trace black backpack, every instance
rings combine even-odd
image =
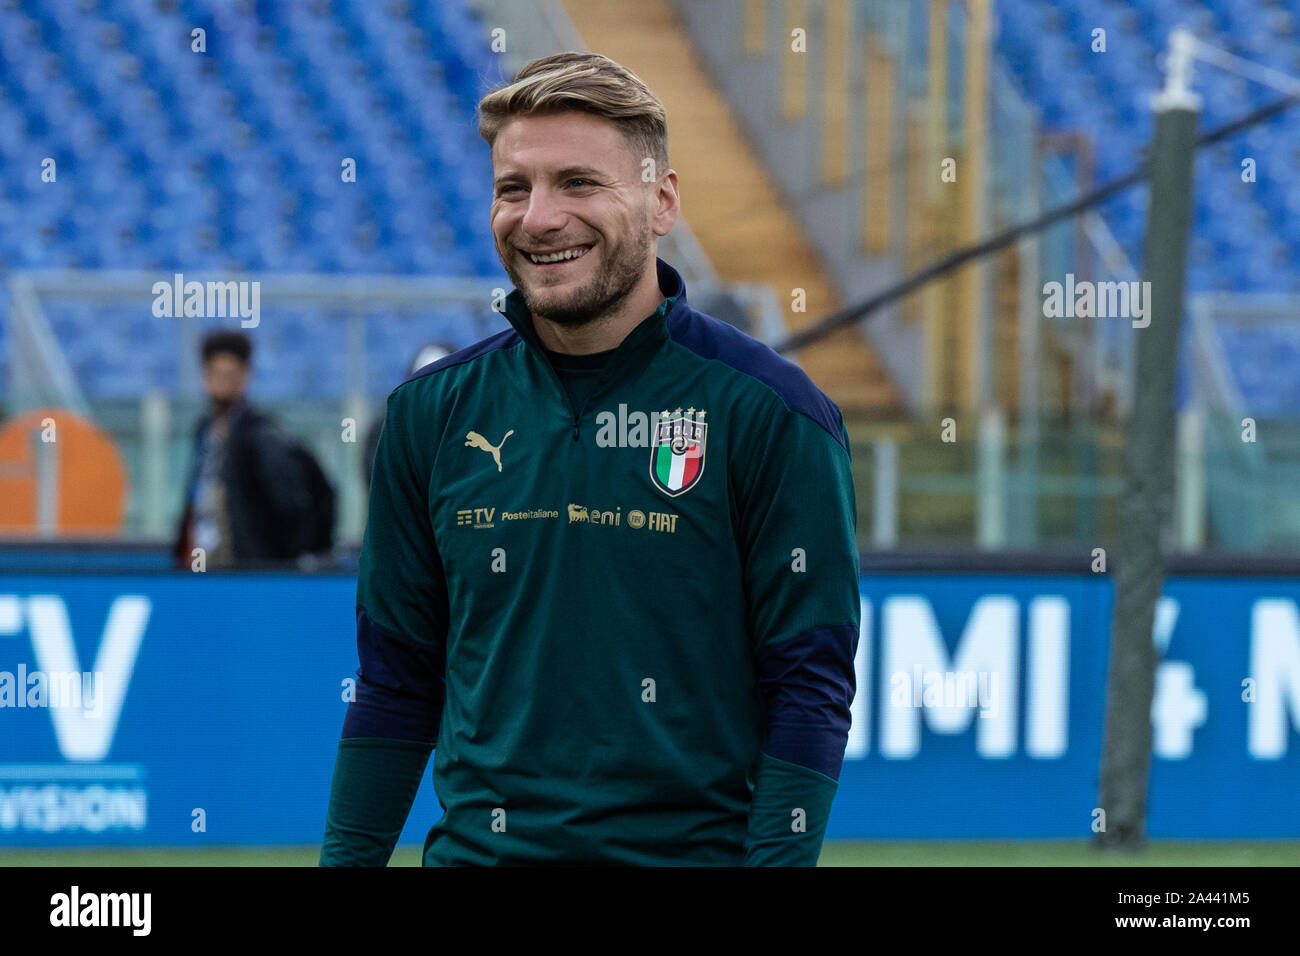
[[[303,520],[303,527],[298,529],[297,539],[303,552],[313,554],[329,552],[332,548],[336,513],[336,498],[334,490],[316,459],[306,447],[295,439],[289,439],[289,450],[293,460],[301,471],[304,486],[311,500],[311,505]]]

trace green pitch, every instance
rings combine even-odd
[[[1300,841],[1223,842],[1217,841],[1157,841],[1135,854],[1102,853],[1085,841],[827,841],[818,865],[827,866],[1295,866],[1300,865]],[[0,850],[0,866],[316,866],[319,847],[276,847],[272,848],[143,849]],[[399,847],[392,861],[393,866],[420,866],[420,847]]]

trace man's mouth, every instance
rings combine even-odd
[[[582,257],[590,250],[592,244],[587,244],[537,252],[524,251],[524,253],[534,265],[553,265],[573,261]]]

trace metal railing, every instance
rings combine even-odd
[[[1118,427],[1050,419],[1028,434],[1024,425],[989,411],[970,433],[962,425],[953,441],[943,440],[943,423],[938,417],[882,426],[850,421],[860,543],[868,549],[938,546],[989,550],[1070,546],[1107,547],[1117,539],[1122,478],[1122,435]],[[1190,405],[1179,414],[1174,517],[1166,544],[1171,552],[1194,553],[1206,548],[1239,553],[1300,552],[1300,426],[1296,422],[1264,420],[1257,424],[1261,438],[1252,455],[1241,454],[1239,421]],[[129,477],[123,538],[169,541],[179,516],[190,458],[192,426],[203,410],[201,401],[149,394],[134,400],[91,400],[90,415],[120,447]],[[342,498],[365,495],[360,458],[364,432],[380,409],[378,403],[367,403],[352,443],[341,440],[337,410],[309,402],[263,404],[314,452]],[[340,545],[356,545],[364,527],[364,499],[359,513],[341,515]],[[1026,440],[1036,443],[1040,468],[1028,477],[1015,466]],[[1026,509],[1036,513],[1032,523],[1015,520]]]
[[[410,326],[408,355],[428,339],[420,318],[431,310],[454,308],[465,325],[458,344],[467,344],[505,327],[505,318],[493,309],[510,287],[504,277],[473,279],[421,277],[222,273],[221,281],[258,283],[261,310],[257,327],[247,329],[256,349],[249,399],[277,413],[284,423],[314,453],[338,491],[338,540],[359,541],[364,529],[366,493],[362,460],[366,431],[382,409],[382,397],[402,379],[375,383],[375,358],[368,329],[373,315],[388,310],[402,315]],[[186,315],[154,319],[175,337],[175,389],[140,387],[138,397],[117,400],[84,395],[45,314],[69,302],[89,302],[118,315],[151,315],[154,283],[173,279],[155,272],[58,270],[16,273],[11,280],[14,305],[7,318],[11,344],[8,393],[0,397],[9,415],[40,407],[65,408],[105,429],[121,449],[129,479],[124,535],[160,539],[170,535],[179,514],[193,426],[203,410],[198,348],[203,329],[219,325],[238,327],[239,318]],[[343,318],[342,380],[335,383],[333,399],[260,401],[257,387],[259,362],[273,356],[277,347],[258,333],[277,329],[279,310],[289,308]],[[767,287],[701,279],[687,285],[693,301],[705,302],[710,295],[729,295],[743,311],[750,333],[769,342],[781,334],[780,305]],[[57,536],[58,482],[53,478],[58,462],[52,446],[33,437],[31,464],[0,461],[0,478],[36,479],[39,523],[34,533],[46,537]],[[97,345],[122,331],[108,325],[93,332]],[[310,340],[277,346],[318,350]]]
[[[987,410],[969,431],[964,422],[929,415],[903,425],[849,422],[857,496],[859,539],[872,548],[943,546],[995,550],[1068,546],[1107,547],[1118,539],[1119,503],[1123,490],[1122,432],[1118,426],[1056,419],[1035,423],[1008,420],[999,410]],[[1195,552],[1209,544],[1204,525],[1206,472],[1215,463],[1204,454],[1203,416],[1189,408],[1180,422],[1176,517],[1167,542],[1170,551]],[[1017,467],[1026,443],[1034,444],[1039,468],[1028,474]],[[1231,548],[1231,542],[1215,538],[1214,546]],[[1033,521],[1023,520],[1025,511],[1033,512]]]

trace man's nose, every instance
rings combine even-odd
[[[564,226],[566,216],[553,193],[546,189],[533,189],[530,193],[527,207],[521,225],[525,232],[531,235],[538,236],[548,232],[560,229]]]

